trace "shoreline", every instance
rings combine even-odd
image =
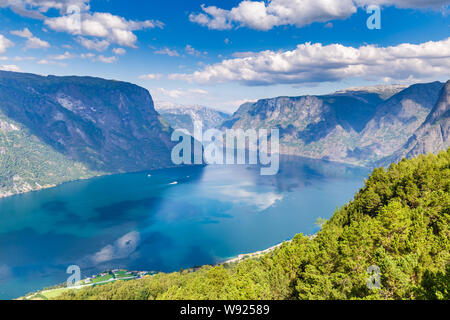
[[[175,164],[174,166],[170,166],[152,169],[138,171],[124,172],[118,172],[112,173],[104,172],[93,175],[88,177],[80,178],[72,180],[65,181],[54,185],[50,185],[42,186],[39,188],[34,188],[30,190],[11,194],[1,193],[0,189],[0,201],[6,199],[17,196],[30,194],[36,192],[42,191],[55,188],[71,183],[86,181],[109,176],[117,175],[132,174],[136,174],[152,172],[163,170],[172,169],[182,167],[189,167],[194,165],[176,166]]]
[[[217,266],[235,263],[238,263],[246,259],[255,258],[257,258],[261,256],[271,252],[279,248],[285,244],[291,243],[293,239],[289,239],[291,240],[285,240],[282,242],[268,248],[264,250],[257,251],[249,253],[241,254],[228,258],[222,260],[214,264],[213,265],[213,266]],[[315,234],[305,236],[309,238],[309,240],[313,240],[317,235],[317,233]]]
[[[280,248],[283,244],[288,243],[289,243],[293,240],[286,240],[284,241],[268,248],[267,249],[249,253],[241,254],[238,255],[233,257],[227,258],[214,264],[214,266],[226,265],[227,264],[238,263],[246,259],[255,258],[259,257],[263,255],[271,252],[278,248]]]
[[[30,292],[23,296],[13,299],[14,300],[46,300],[50,298],[57,297],[58,295],[68,291],[81,289],[109,283],[113,283],[119,281],[139,280],[147,276],[151,276],[157,273],[153,271],[129,271],[126,269],[113,270],[105,271],[93,276],[81,279],[80,281],[73,285],[69,286],[65,283],[58,284],[52,287],[47,287],[34,292]],[[95,281],[96,278],[107,277],[100,281]]]
[[[35,192],[56,188],[63,185],[70,183],[89,180],[102,177],[115,175],[128,174],[136,174],[156,171],[184,167],[203,166],[207,166],[207,164],[203,164],[199,165],[192,164],[190,165],[173,165],[150,169],[136,171],[124,172],[116,172],[112,173],[104,172],[100,172],[87,177],[70,180],[66,181],[53,185],[45,185],[38,188],[34,188],[30,190],[9,194],[7,193],[2,193],[2,190],[0,188],[0,200],[10,198],[16,196],[29,194]],[[285,153],[279,153],[280,157],[284,157],[285,161],[289,162],[291,158],[298,158],[304,160],[320,161],[332,164],[342,165],[349,166],[360,169],[369,169],[370,171],[371,166],[369,165],[359,164],[350,162],[340,161],[334,161],[311,157],[306,157],[301,155]]]
[[[70,287],[58,287],[51,289],[45,288],[39,291],[27,294],[13,300],[26,300],[34,297],[39,298],[42,294],[49,293],[56,291],[61,291],[61,292],[69,290],[77,290],[98,285],[124,280],[138,280],[142,278],[131,278],[115,279],[111,279],[95,283],[90,283],[80,284]],[[282,242],[263,250],[242,254],[232,257],[221,260],[210,266],[216,266],[227,265],[241,262],[247,259],[258,258],[275,250],[279,248],[285,244],[292,242],[292,239],[288,240],[285,240]],[[204,265],[197,267],[192,267],[185,270],[191,271],[189,272],[194,272],[200,268],[208,265]],[[161,273],[153,271],[151,272],[145,271],[147,276],[152,276]],[[311,240],[315,238],[316,234],[311,235],[306,236]],[[81,280],[84,281],[85,279]]]

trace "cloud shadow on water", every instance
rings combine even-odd
[[[89,219],[88,222],[97,224],[108,225],[114,225],[124,221],[131,221],[129,220],[138,221],[144,217],[149,217],[149,214],[154,214],[156,210],[153,210],[162,199],[156,197],[147,198],[138,200],[129,200],[113,203],[105,206],[94,208],[97,215]]]

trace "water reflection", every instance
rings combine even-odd
[[[346,203],[362,184],[368,170],[343,165],[292,157],[282,160],[279,174],[275,176],[260,176],[260,169],[254,166],[214,166],[181,168],[136,174],[129,174],[105,177],[65,184],[56,188],[0,200],[0,298],[13,298],[33,290],[65,281],[67,277],[65,273],[67,266],[78,263],[82,269],[82,276],[87,276],[111,268],[123,267],[128,269],[169,271],[209,263],[241,253],[264,249],[291,237],[299,232],[312,233],[316,231],[315,220],[319,217],[328,218],[337,206]]]

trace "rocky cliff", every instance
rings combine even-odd
[[[438,101],[424,122],[414,133],[407,143],[398,150],[394,155],[392,161],[398,161],[405,157],[408,158],[413,158],[420,154],[435,153],[441,150],[444,150],[450,147],[450,82],[449,80],[441,90]]]
[[[35,189],[45,181],[50,185],[62,182],[60,174],[54,169],[79,166],[80,172],[64,177],[63,181],[71,180],[100,173],[132,172],[173,166],[169,155],[174,144],[170,140],[171,128],[161,120],[160,116],[154,109],[152,98],[147,90],[129,83],[89,77],[67,77],[45,76],[0,71],[0,111],[2,118],[0,148],[2,156],[0,184],[4,194],[21,192],[14,189],[14,181],[21,181],[23,172],[15,159],[21,146],[26,144],[30,151],[22,162],[28,162],[29,170],[35,177],[29,187],[21,190]],[[30,150],[40,150],[47,155],[36,159],[36,153]],[[14,132],[17,142],[12,143],[11,136]],[[11,130],[14,125],[18,130]],[[20,138],[16,137],[20,131]]]
[[[382,159],[390,156],[406,143],[414,133],[423,123],[435,105],[444,84],[438,82],[412,85],[408,87],[396,85],[392,86],[380,86],[348,89],[328,95],[317,96],[281,97],[260,100],[255,103],[245,104],[228,120],[223,123],[222,128],[246,129],[275,128],[280,129],[280,153],[285,154],[292,154],[305,157],[372,166]]]

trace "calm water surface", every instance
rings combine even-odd
[[[111,268],[122,268],[137,270],[173,271],[194,266],[213,263],[240,254],[264,249],[291,238],[297,233],[312,234],[319,230],[315,223],[318,217],[329,218],[337,207],[346,203],[363,184],[368,170],[318,161],[291,158],[281,163],[280,173],[275,176],[260,176],[259,168],[247,166],[216,166],[181,168],[134,174],[117,175],[70,183],[51,189],[8,198],[0,200],[0,299],[14,298],[39,289],[66,281],[68,276],[65,272],[68,265],[80,265],[83,278]]]

